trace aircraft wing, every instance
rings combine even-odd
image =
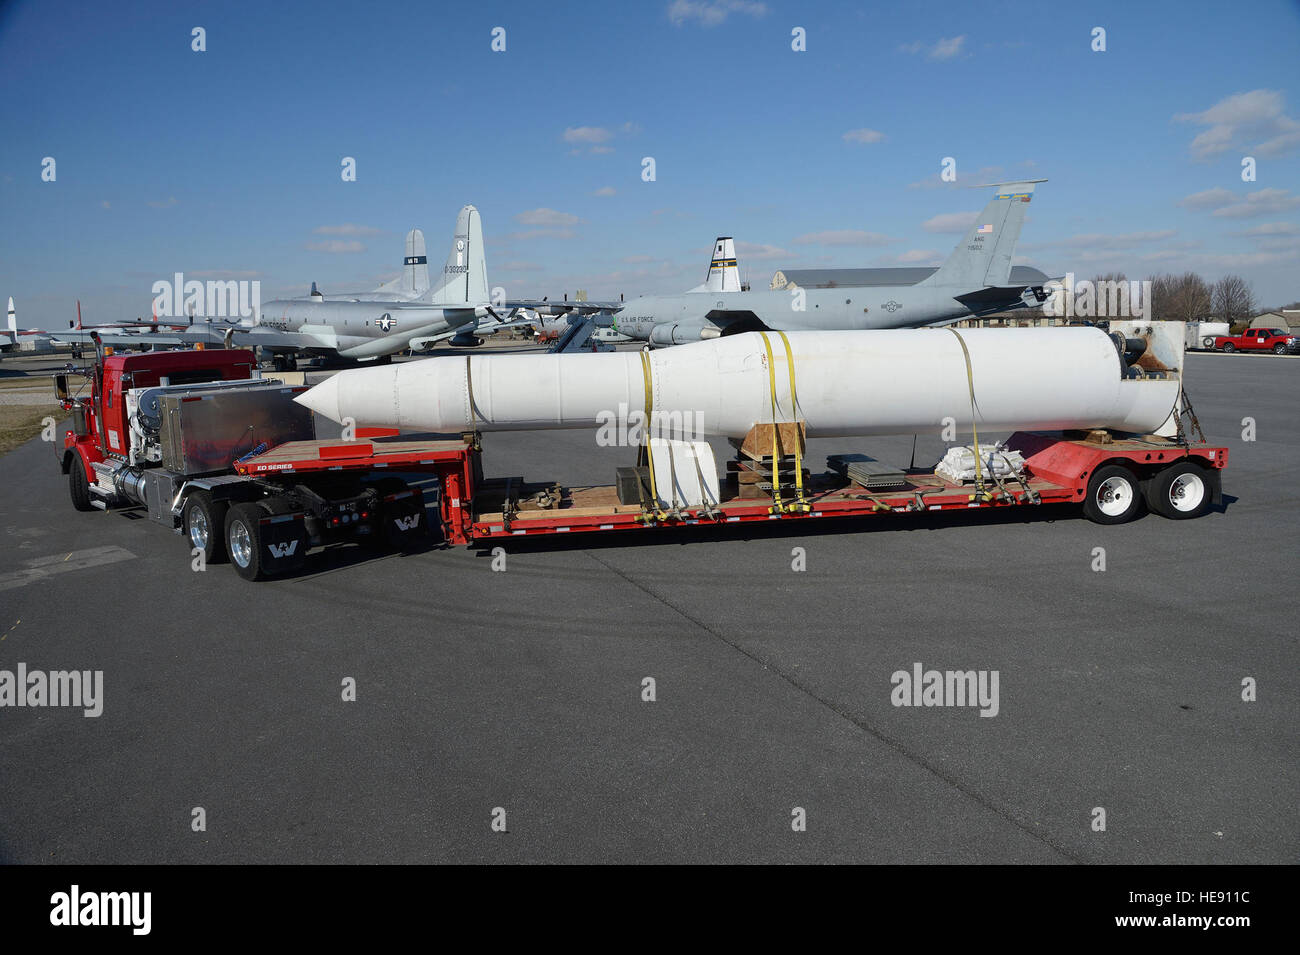
[[[258,347],[286,351],[333,350],[333,345],[317,335],[275,330],[263,327],[244,328],[205,323],[183,331],[173,332],[142,332],[104,331],[98,333],[99,340],[105,345],[115,347],[162,346],[190,346],[201,343],[207,345],[219,346],[224,344],[227,330],[232,332],[232,346],[245,347]],[[89,331],[52,332],[50,336],[54,342],[86,345],[93,344]]]

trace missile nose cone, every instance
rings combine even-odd
[[[339,404],[339,382],[340,374],[335,374],[294,399],[298,403],[303,405],[313,411],[337,422],[342,422]]]

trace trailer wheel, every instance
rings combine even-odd
[[[94,510],[90,499],[89,486],[84,465],[79,455],[73,453],[71,458],[68,470],[70,495],[73,506],[76,510],[84,512]]]
[[[1214,482],[1218,477],[1217,472],[1209,472],[1194,463],[1182,461],[1159,472],[1147,482],[1145,493],[1148,506],[1157,513],[1170,519],[1179,520],[1191,519],[1204,515],[1211,505],[1214,495]]]
[[[261,580],[266,576],[263,567],[260,522],[264,512],[255,504],[242,503],[232,506],[228,511],[225,522],[225,536],[226,549],[236,573],[245,580],[254,581]]]
[[[225,530],[225,520],[229,506],[224,502],[215,502],[207,492],[198,491],[190,495],[185,504],[182,514],[182,527],[192,547],[201,550],[205,564],[224,563],[227,558]]]
[[[1213,350],[1214,346],[1214,338],[1208,336],[1202,339],[1202,344],[1204,348],[1209,350]]]
[[[1137,477],[1132,471],[1120,465],[1106,465],[1096,470],[1089,482],[1087,495],[1083,503],[1084,515],[1095,523],[1104,524],[1119,524],[1127,522],[1138,516],[1144,501]]]
[[[1235,345],[1231,342],[1225,342],[1222,347],[1223,352],[1227,353],[1231,353],[1235,351]]]

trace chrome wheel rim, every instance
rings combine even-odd
[[[206,550],[208,545],[210,532],[207,516],[204,510],[198,506],[191,510],[190,519],[189,534],[193,546],[201,550]]]
[[[247,528],[242,522],[236,521],[231,528],[229,547],[231,558],[241,567],[247,568],[251,561],[252,551],[251,536]]]

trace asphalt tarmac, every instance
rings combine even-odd
[[[0,708],[0,861],[25,863],[588,862],[1294,863],[1300,854],[1299,664],[1293,590],[1300,512],[1296,361],[1255,356],[1190,355],[1187,385],[1208,438],[1231,449],[1222,507],[1196,522],[1148,516],[1126,526],[1097,527],[1068,507],[656,534],[604,535],[509,547],[503,572],[488,551],[437,548],[371,559],[352,546],[317,553],[298,577],[248,585],[224,565],[192,572],[186,543],[132,511],[76,513],[51,447],[37,439],[0,459],[0,670],[103,670],[102,715],[66,708]],[[597,448],[588,431],[486,435],[485,471],[574,484],[608,483],[630,453]],[[998,672],[997,715],[969,706],[894,706],[893,673],[924,669]],[[911,439],[815,441],[811,455],[856,450],[905,466]],[[943,446],[921,438],[916,462],[933,465]],[[346,679],[356,680],[356,702],[342,700]],[[1243,440],[1243,418],[1254,419],[1255,441]],[[1254,681],[1256,700],[1243,701],[1243,680]]]

